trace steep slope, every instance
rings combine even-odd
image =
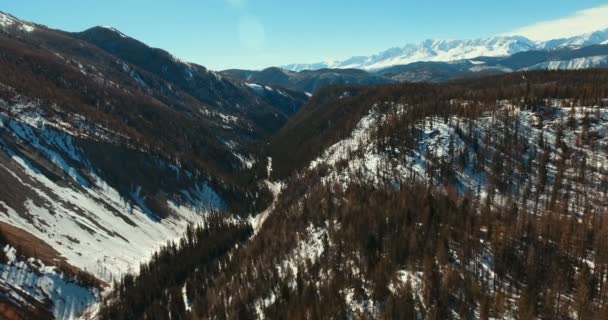
[[[277,129],[288,117],[297,111],[301,103],[306,99],[303,94],[290,91],[286,91],[281,93],[270,90],[261,93],[240,82],[233,82],[223,78],[217,73],[208,70],[201,66],[181,61],[161,49],[151,48],[137,40],[131,38],[114,29],[107,27],[95,27],[80,33],[75,34],[76,37],[97,46],[127,62],[144,70],[172,84],[208,106],[220,109],[224,112],[240,118],[251,119],[251,127],[262,129],[264,134]]]
[[[179,238],[190,224],[204,223],[211,212],[225,212],[232,220],[263,207],[269,194],[263,186],[258,186],[252,167],[256,160],[257,146],[286,122],[308,98],[304,93],[249,84],[225,78],[202,67],[178,61],[166,52],[148,47],[113,30],[96,28],[83,33],[71,34],[22,21],[0,12],[0,223],[0,231],[12,253],[0,266],[5,271],[0,279],[2,295],[16,298],[7,301],[2,312],[14,312],[26,304],[35,312],[63,319],[77,317],[92,303],[96,302],[106,285],[145,261],[166,241]]]
[[[185,281],[184,302],[154,315],[167,320],[170,313],[201,319],[364,319],[483,319],[538,318],[589,319],[608,315],[606,272],[608,265],[604,243],[608,238],[604,220],[606,201],[606,162],[608,99],[608,71],[597,70],[574,72],[535,72],[464,81],[448,85],[404,84],[354,91],[350,88],[323,89],[272,143],[287,153],[297,153],[300,145],[310,146],[298,155],[306,159],[293,165],[292,158],[272,158],[272,173],[282,167],[285,186],[254,237],[225,258],[191,272]],[[109,301],[104,314],[119,316],[130,308]],[[131,295],[128,290],[114,293],[113,299]],[[321,131],[306,130],[326,122]]]
[[[353,69],[333,69],[305,70],[298,72],[289,71],[278,68],[268,68],[261,71],[237,70],[235,69],[222,71],[222,74],[245,81],[250,81],[268,85],[274,85],[301,91],[312,93],[323,87],[334,85],[374,85],[379,84],[394,83],[394,80],[375,74],[369,73],[363,70]]]

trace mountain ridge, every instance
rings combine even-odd
[[[108,283],[145,261],[165,243],[181,237],[189,225],[205,224],[210,213],[221,212],[236,220],[264,205],[267,190],[255,182],[256,148],[287,121],[309,99],[303,92],[269,86],[256,86],[222,76],[201,66],[180,61],[164,50],[153,48],[114,29],[96,27],[80,33],[72,33],[22,21],[8,14],[0,14],[0,247],[0,298],[26,296],[19,302],[10,301],[0,307],[0,317],[27,308],[60,319],[73,319],[98,300]]]
[[[181,61],[165,50],[152,47],[111,27],[94,27],[81,32],[54,30],[0,13],[0,309],[0,318],[22,319],[520,319],[608,318],[608,225],[604,223],[608,192],[608,69],[608,47],[599,33],[547,43],[545,49],[529,49],[538,44],[516,36],[450,41],[428,40],[417,46],[390,49],[373,61],[363,56],[344,61],[344,67],[359,63],[382,64],[382,60],[399,61],[400,53],[439,59],[525,50],[505,56],[481,56],[455,61],[422,61],[390,67],[374,73],[361,69],[324,69],[295,72],[282,69],[211,71],[201,65]]]
[[[543,50],[561,48],[571,46],[585,46],[595,44],[602,44],[608,42],[608,28],[567,38],[563,38],[546,41],[534,41],[520,35],[502,35],[484,38],[456,40],[442,40],[428,39],[416,44],[407,44],[401,47],[394,47],[369,56],[357,56],[342,60],[311,63],[295,63],[282,66],[282,68],[293,71],[312,70],[324,68],[355,68],[373,71],[393,66],[426,61],[437,61],[445,62],[470,59],[482,56],[497,57],[511,55],[520,52],[532,50]]]

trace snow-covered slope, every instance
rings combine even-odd
[[[533,65],[533,66],[522,69],[524,70],[577,70],[589,68],[595,68],[599,67],[608,66],[608,56],[592,56],[594,57],[576,58],[577,59],[551,61]]]
[[[27,261],[21,261],[18,259],[16,249],[7,245],[0,254],[4,254],[8,260],[6,264],[0,264],[0,278],[1,282],[10,284],[13,288],[13,295],[19,292],[24,293],[42,303],[52,303],[53,307],[53,315],[58,319],[76,319],[88,306],[99,298],[99,290],[86,288],[69,279],[54,267],[45,265],[39,260],[30,257]]]
[[[562,47],[581,47],[596,44],[604,44],[608,43],[608,29],[605,29],[576,36],[551,40],[546,41],[538,43],[538,49],[554,49]]]
[[[35,26],[33,24],[21,21],[11,15],[4,13],[0,11],[0,28],[4,29],[11,28],[16,28],[21,31],[30,32],[34,31],[35,30]]]
[[[402,65],[422,61],[453,61],[483,57],[500,57],[531,50],[545,50],[566,47],[578,47],[605,43],[608,39],[608,30],[599,31],[569,38],[540,42],[536,42],[521,36],[511,35],[468,40],[426,40],[417,45],[409,44],[402,47],[395,47],[371,56],[359,56],[340,61],[331,61],[306,64],[291,64],[282,67],[293,71],[314,70],[324,68],[355,68],[369,70],[377,70],[397,65]]]
[[[608,109],[600,106],[574,106],[572,101],[555,99],[546,101],[545,105],[527,109],[520,109],[505,101],[496,101],[497,109],[473,120],[455,116],[449,118],[429,117],[419,120],[415,128],[415,146],[410,149],[383,149],[377,137],[378,129],[385,125],[389,117],[407,116],[411,107],[395,104],[390,112],[379,112],[375,107],[370,110],[369,114],[362,118],[349,137],[336,143],[310,164],[309,169],[314,169],[322,165],[332,168],[324,179],[326,183],[340,183],[346,188],[353,180],[360,179],[371,185],[385,183],[378,174],[389,172],[395,181],[422,181],[439,185],[446,183],[445,176],[435,181],[432,172],[437,165],[459,157],[470,159],[476,158],[479,147],[498,150],[501,146],[484,145],[495,134],[498,142],[505,138],[500,135],[511,126],[517,127],[519,137],[527,147],[520,163],[537,161],[537,155],[543,146],[555,154],[549,160],[556,162],[560,151],[565,146],[576,153],[579,157],[592,160],[593,165],[586,167],[590,172],[585,179],[589,184],[584,191],[589,198],[587,210],[603,210],[603,190],[600,186],[605,165],[608,161],[607,154],[595,151],[608,146]],[[458,194],[473,194],[483,199],[499,190],[488,190],[487,186],[493,174],[492,168],[478,169],[471,162],[456,171],[454,182]],[[565,172],[559,173],[556,164],[547,169],[547,180],[554,182],[560,173],[563,184],[572,186],[558,201],[577,198],[583,192],[575,183],[579,168],[575,165],[565,167]],[[524,181],[539,179],[537,173],[527,174],[515,171],[512,183],[517,184],[516,180]],[[584,214],[582,207],[573,201],[567,204],[570,210],[580,215]],[[520,189],[514,187],[513,192],[519,197],[523,191],[523,181]],[[497,198],[504,199],[513,195],[506,191]],[[580,143],[587,136],[593,137],[592,142]],[[541,199],[548,202],[550,195],[542,195]],[[530,200],[525,204],[533,208],[535,204]]]
[[[76,142],[82,136],[66,123],[50,121],[33,110],[14,115],[19,106],[0,113],[0,222],[16,228],[21,237],[12,241],[30,241],[35,239],[49,245],[57,253],[49,260],[76,268],[108,283],[126,273],[136,271],[140,263],[145,262],[161,246],[182,236],[188,225],[202,223],[207,211],[226,208],[226,202],[205,180],[197,181],[190,179],[192,174],[178,165],[156,160],[159,176],[170,172],[178,179],[193,182],[179,191],[179,200],[174,195],[153,200],[134,179],[130,193],[126,194],[100,176],[100,172],[83,146]],[[62,275],[47,268],[42,272],[9,259],[9,264],[0,266],[0,283],[20,288],[42,302],[51,301],[53,314],[60,319],[70,319],[78,315],[99,298],[94,290],[73,282],[68,275]],[[94,139],[110,141],[101,133]],[[160,214],[168,214],[161,219]]]
[[[113,29],[94,28],[82,33],[69,33],[22,21],[0,12],[0,41],[2,48],[0,83],[0,244],[8,244],[17,249],[20,262],[39,258],[47,266],[61,270],[63,279],[86,291],[90,289],[102,290],[107,284],[129,272],[133,272],[164,244],[182,236],[188,226],[205,222],[210,211],[222,211],[237,215],[264,206],[256,185],[244,182],[240,173],[255,163],[250,147],[280,128],[308,98],[304,93],[232,80],[198,65],[182,62],[163,50],[152,48]],[[41,306],[42,313],[69,319],[83,310],[84,306],[63,311],[61,292],[40,303],[31,303],[32,308]],[[21,290],[14,296],[24,296],[31,301],[44,300],[31,292],[47,292],[46,284],[28,275],[28,290]],[[15,276],[0,277],[0,298],[10,295],[23,285]],[[10,306],[17,310],[20,305],[16,299]],[[88,279],[85,283],[73,282],[81,277]],[[5,315],[0,300],[0,319]]]
[[[202,222],[206,209],[219,209],[225,207],[224,201],[203,181],[182,191],[185,201],[183,207],[169,200],[166,205],[175,214],[162,220],[149,208],[140,186],[132,185],[131,198],[126,198],[96,174],[83,150],[74,144],[74,136],[58,130],[34,115],[23,115],[16,119],[10,119],[4,115],[0,115],[0,128],[2,132],[0,143],[0,172],[21,185],[21,195],[26,201],[14,200],[11,204],[0,200],[0,221],[24,230],[51,245],[71,264],[92,273],[101,279],[109,281],[127,271],[133,270],[162,244],[181,235],[189,223]],[[25,156],[31,152],[38,152],[42,160],[37,165]],[[175,175],[189,175],[173,164]],[[63,174],[63,179],[47,173],[54,170]],[[33,147],[24,152],[21,146]]]

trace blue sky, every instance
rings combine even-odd
[[[439,1],[377,0],[181,0],[166,1],[146,0],[0,0],[0,10],[10,13],[22,19],[69,31],[80,31],[96,25],[110,25],[150,45],[168,50],[181,59],[198,63],[216,70],[231,68],[259,68],[296,62],[314,62],[330,59],[341,59],[356,55],[368,55],[396,46],[418,42],[427,38],[446,39],[459,39],[485,37],[500,34],[520,33],[537,39],[608,27],[608,1],[582,0]]]

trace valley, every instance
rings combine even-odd
[[[430,40],[368,56],[333,62],[288,65],[257,70],[233,69],[214,71],[148,45],[112,27],[95,27],[76,32],[57,30],[0,12],[0,313],[0,319],[602,319],[608,316],[608,227],[605,216],[608,203],[608,34],[606,30],[543,41],[512,35],[470,40]]]

